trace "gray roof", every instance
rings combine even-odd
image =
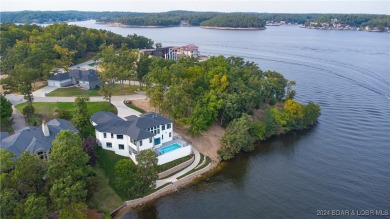
[[[47,79],[50,80],[57,81],[61,81],[65,80],[70,79],[70,77],[69,72],[65,72],[67,73],[58,73],[54,75]]]
[[[46,137],[43,133],[41,126],[30,126],[23,129],[10,136],[5,138],[1,140],[0,148],[7,150],[12,153],[18,158],[24,151],[28,151],[31,153],[36,153],[42,150],[49,150],[52,146],[52,142],[61,130],[69,130],[77,132],[77,129],[72,126],[68,121],[61,119],[54,119],[46,123],[48,127],[50,135]]]
[[[139,140],[152,137],[156,135],[151,132],[146,130],[146,129],[161,125],[163,124],[172,123],[172,121],[158,114],[154,113],[147,113],[143,114],[139,117],[134,115],[126,117],[127,121],[122,119],[110,112],[99,112],[92,115],[91,120],[96,123],[95,129],[101,132],[105,132],[117,134],[121,134],[130,136],[130,138],[138,141]]]
[[[7,132],[0,132],[0,140],[1,140],[11,135]]]
[[[70,77],[79,79],[81,81],[89,81],[87,82],[99,81],[99,77],[95,70],[91,69],[86,70],[74,69],[69,72],[70,73]]]
[[[50,77],[48,80],[58,81],[62,81],[67,79],[74,78],[79,79],[79,81],[86,81],[90,82],[99,81],[99,77],[95,70],[91,69],[86,70],[74,69],[70,71],[65,73],[58,73]]]

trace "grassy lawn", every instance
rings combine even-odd
[[[104,212],[107,211],[111,211],[123,204],[123,201],[121,197],[117,195],[113,189],[109,186],[109,180],[106,176],[104,172],[104,169],[98,164],[93,168],[96,173],[96,177],[97,181],[96,191],[88,201],[89,206]]]
[[[145,113],[146,111],[130,103],[126,103],[128,104],[124,104],[130,108],[135,110],[141,113]]]
[[[99,89],[88,90],[84,90],[79,88],[73,87],[69,87],[71,88],[59,88],[47,94],[47,96],[67,97],[72,96],[80,96],[84,95],[93,96],[101,96],[100,91]]]
[[[116,162],[122,159],[129,159],[131,158],[126,158],[122,156],[116,155],[115,152],[102,149],[102,148],[98,147],[96,153],[97,151],[97,159],[99,166],[103,168],[102,169],[108,181],[108,184],[116,193],[123,201],[126,200],[126,192],[120,188],[116,187],[114,182],[115,176],[114,169],[115,171],[115,166]]]
[[[33,105],[35,107],[35,111],[38,117],[45,119],[61,118],[68,119],[72,116],[72,112],[75,108],[73,102],[34,102]],[[100,111],[110,111],[117,114],[117,109],[111,104],[107,102],[87,102],[88,111],[90,115]],[[15,106],[21,113],[27,104],[27,103],[22,103]]]
[[[69,88],[59,88],[47,94],[47,96],[67,97],[74,96],[88,95],[89,96],[103,96],[103,93],[99,90],[101,89],[85,90],[75,87],[71,87]],[[129,86],[128,84],[124,84],[123,86],[123,90],[121,92],[121,86],[117,83],[113,89],[113,96],[124,95],[134,94],[140,87],[137,85],[133,85]]]

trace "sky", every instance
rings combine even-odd
[[[143,12],[161,12],[175,10],[206,11],[231,12],[258,12],[281,13],[353,13],[376,14],[386,14],[390,15],[390,0],[362,0],[358,1],[348,0],[290,0],[201,0],[0,0],[0,11],[41,10],[39,11],[49,10],[53,11],[66,10],[93,11],[120,11]]]

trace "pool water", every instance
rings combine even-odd
[[[166,153],[177,149],[181,147],[179,144],[176,143],[168,146],[166,146],[162,148],[158,149],[161,154],[165,154]]]

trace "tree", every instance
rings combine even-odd
[[[40,193],[45,185],[44,177],[46,173],[46,161],[40,158],[35,154],[30,154],[27,150],[15,161],[15,167],[10,174],[12,183],[12,187],[20,194],[21,198],[25,198],[31,193]]]
[[[0,95],[0,111],[1,117],[0,117],[2,120],[8,118],[12,116],[12,103],[4,97],[6,96],[1,94]]]
[[[88,154],[89,158],[88,164],[92,166],[94,166],[96,163],[97,158],[96,157],[96,151],[95,149],[97,144],[96,142],[96,138],[90,135],[85,141],[84,139],[83,146],[84,152]]]
[[[157,49],[160,48],[162,48],[162,43],[156,43],[155,46]]]
[[[89,159],[88,155],[83,150],[81,140],[77,134],[69,130],[65,130],[60,132],[52,143],[52,150],[48,164],[48,177],[51,187],[49,192],[51,199],[58,210],[63,210],[68,208],[73,203],[83,203],[85,200],[87,195],[86,182],[87,177],[91,171],[90,167],[86,165]]]
[[[319,105],[314,103],[310,101],[304,108],[303,124],[303,125],[307,127],[308,126],[314,125],[314,124],[317,120],[317,119],[321,114]]]
[[[128,198],[133,197],[137,195],[136,191],[137,183],[137,168],[133,162],[129,159],[120,159],[115,165],[115,170],[116,182],[115,182],[118,188],[122,188],[123,190],[127,192],[127,196]]]
[[[90,134],[93,129],[92,124],[90,123],[88,110],[87,105],[87,101],[89,101],[89,97],[87,96],[80,96],[75,99],[75,107],[76,109],[72,119],[72,122],[76,129],[78,129],[80,136],[85,139]]]
[[[9,218],[16,213],[18,205],[19,205],[18,196],[17,192],[15,190],[8,188],[4,188],[2,185],[2,189],[0,191],[0,202],[1,210],[0,212],[1,218]]]
[[[284,103],[283,112],[287,114],[288,120],[288,128],[291,129],[299,128],[301,126],[300,124],[302,119],[304,115],[304,107],[299,103],[291,99],[289,99]]]
[[[61,67],[66,71],[68,71],[68,68],[71,64],[72,66],[73,59],[76,52],[68,49],[69,48],[64,48],[56,44],[53,49],[59,56],[61,58],[56,59],[55,62],[57,66]]]
[[[33,99],[32,90],[33,92],[32,84],[38,77],[39,75],[37,70],[30,68],[23,64],[19,64],[15,66],[15,68],[11,70],[8,77],[2,80],[2,84],[4,84],[4,89],[7,90],[7,93],[14,92],[20,92],[24,97],[31,109],[33,107],[32,103],[34,98]]]
[[[253,144],[254,140],[250,134],[250,130],[251,126],[250,123],[251,119],[249,115],[244,114],[243,116],[238,119],[233,120],[228,126],[223,137],[221,139],[222,147],[217,151],[221,159],[226,160],[233,158],[235,154],[236,154],[241,150],[248,152],[254,149]]]
[[[37,196],[34,194],[30,194],[24,204],[24,216],[25,218],[34,219],[39,219],[46,218],[46,216],[48,212],[46,205],[47,205],[46,200],[46,198],[42,196]]]
[[[137,170],[137,178],[138,186],[137,188],[138,194],[144,194],[151,190],[151,189],[155,187],[155,182],[158,178],[157,164],[158,160],[157,155],[154,151],[150,150],[143,150],[138,154],[137,159],[138,163]]]

